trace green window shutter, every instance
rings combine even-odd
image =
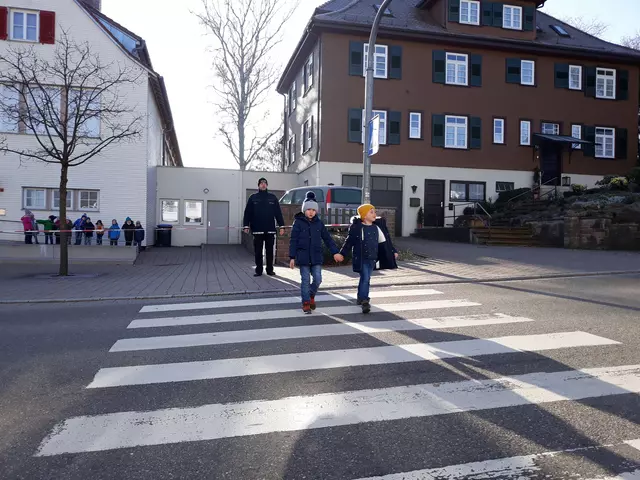
[[[616,80],[617,84],[616,89],[616,100],[628,100],[629,96],[629,70],[617,70],[616,75]]]
[[[364,43],[361,41],[350,41],[349,62],[349,75],[356,76],[363,76],[363,63]]]
[[[402,46],[392,46],[389,48],[390,52],[390,64],[389,79],[402,79]]]
[[[349,111],[348,142],[361,143],[362,139],[362,130],[363,126],[362,115],[362,109],[358,108],[350,108]]]
[[[487,26],[493,26],[493,2],[482,2],[482,25]]]
[[[506,58],[506,82],[520,84],[521,82],[521,60],[514,58]]]
[[[501,3],[494,3],[493,6],[493,26],[495,27],[502,28],[503,26],[503,4]]]
[[[583,151],[585,156],[590,157],[595,157],[595,127],[591,126],[583,126],[583,136],[584,140],[592,143],[583,145]]]
[[[555,88],[559,88],[568,89],[569,87],[569,65],[565,64],[555,63]]]
[[[434,50],[433,53],[432,70],[433,68],[433,83],[446,83],[446,52],[444,51]]]
[[[470,145],[469,145],[471,149],[481,149],[481,117],[471,117],[470,120]]]
[[[524,19],[523,24],[523,31],[533,31],[535,23],[535,7],[523,7],[523,15]]]
[[[482,56],[480,55],[474,54],[469,56],[470,62],[470,86],[478,87],[482,86]]]
[[[628,134],[627,129],[620,128],[615,130],[615,158],[617,159],[626,160],[628,155]]]
[[[445,147],[445,115],[432,114],[432,147]]]
[[[388,144],[395,145],[400,144],[400,134],[401,126],[400,128],[401,120],[401,112],[393,111],[388,112],[389,118]]]
[[[585,85],[585,96],[596,98],[596,67],[587,67],[584,69]]]
[[[451,22],[459,22],[460,16],[460,0],[449,0],[449,4],[448,19]]]

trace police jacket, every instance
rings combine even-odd
[[[276,233],[276,226],[284,227],[284,221],[279,202],[277,197],[265,190],[257,192],[250,197],[247,203],[244,213],[243,224],[244,228],[250,228],[253,234]]]

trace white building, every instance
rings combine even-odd
[[[154,71],[144,40],[100,12],[101,0],[0,0],[0,52],[4,52],[9,48],[25,44],[32,46],[42,60],[52,60],[55,50],[55,42],[66,30],[77,44],[88,42],[103,64],[119,64],[140,70],[143,74],[142,79],[137,85],[121,85],[119,92],[129,105],[143,120],[142,134],[134,141],[112,145],[97,156],[82,165],[70,168],[68,186],[70,193],[67,199],[68,216],[72,221],[87,212],[94,223],[101,219],[107,228],[113,218],[121,224],[126,217],[141,221],[147,230],[147,243],[152,244],[153,228],[161,216],[157,212],[159,201],[157,193],[157,166],[183,166],[168,97],[163,78]],[[0,230],[5,231],[22,229],[18,222],[25,208],[32,210],[38,219],[44,219],[51,214],[58,215],[60,168],[59,164],[47,164],[37,161],[20,160],[16,155],[0,156]],[[6,123],[0,119],[0,137],[16,148],[27,148],[37,140],[22,127],[16,129],[6,128]],[[20,239],[20,235],[0,233],[0,239]]]

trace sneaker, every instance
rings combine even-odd
[[[303,304],[302,309],[305,314],[311,314],[311,309],[310,302],[303,302]]]
[[[362,307],[362,311],[364,314],[368,314],[370,312],[371,308],[369,301],[365,300],[361,302]]]
[[[311,296],[310,303],[310,308],[311,310],[315,310],[316,309],[315,296]]]

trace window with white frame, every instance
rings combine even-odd
[[[60,208],[60,194],[59,190],[52,190],[52,208],[56,210]],[[68,190],[67,189],[66,200],[66,208],[70,211],[72,208],[72,202],[73,192]]]
[[[296,109],[297,101],[297,90],[296,81],[294,80],[291,85],[290,89],[289,90],[289,114],[290,114]]]
[[[597,68],[596,73],[596,98],[612,99],[616,98],[615,88],[616,76],[616,71],[612,69]]]
[[[450,201],[457,202],[480,201],[485,201],[485,190],[486,186],[484,183],[474,182],[452,181],[450,183]]]
[[[541,125],[541,133],[543,134],[554,135],[559,135],[560,131],[560,127],[558,123],[553,123],[543,122]]]
[[[479,25],[479,18],[480,2],[476,0],[461,0],[460,7],[460,23],[476,25]]]
[[[59,87],[42,87],[44,88],[31,87],[30,92],[26,92],[27,100],[27,111],[25,117],[26,129],[26,133],[44,135],[48,131],[55,135],[54,128],[60,125],[62,92]]]
[[[612,128],[596,127],[595,132],[595,156],[599,158],[615,158],[615,129]]]
[[[23,188],[23,200],[24,208],[33,209],[46,209],[46,189],[34,188]]]
[[[376,43],[373,56],[374,60],[374,70],[373,74],[374,78],[387,78],[388,58],[388,47],[385,45],[377,45]],[[363,76],[366,76],[366,72],[368,65],[368,43],[364,43]]]
[[[387,143],[387,124],[386,120],[387,116],[387,112],[379,110],[372,110],[372,118],[379,114],[380,119],[379,136],[379,144],[382,145]],[[364,145],[365,141],[366,126],[365,119],[365,111],[363,108],[362,113],[363,124],[362,127],[362,142]]]
[[[313,84],[314,76],[314,67],[313,60],[314,56],[312,52],[304,66],[303,73],[303,77],[305,92],[309,90]]]
[[[527,120],[522,120],[520,123],[520,145],[531,145],[531,122]]]
[[[499,192],[510,191],[514,190],[515,186],[514,182],[507,182],[497,181],[496,184],[496,192]]]
[[[6,85],[0,85],[0,132],[7,133],[18,133],[19,129],[19,116],[20,118],[19,104],[20,104],[18,91],[13,87]]]
[[[100,135],[100,128],[101,124],[100,117],[101,107],[100,94],[94,90],[78,89],[73,89],[69,92],[68,109],[68,130],[69,134],[78,137],[98,138]],[[75,124],[78,117],[78,125]]]
[[[11,23],[10,28],[11,36],[11,40],[25,41],[34,42],[38,42],[39,22],[39,12],[20,10],[11,10]]]
[[[203,224],[203,201],[195,200],[184,200],[184,224]]]
[[[569,68],[569,89],[580,90],[582,89],[582,66],[570,65]]]
[[[99,210],[99,191],[80,190],[78,193],[79,202],[79,206],[80,210],[91,210],[95,211]]]
[[[421,126],[422,118],[422,114],[418,112],[410,112],[409,117],[410,130],[409,131],[409,138],[416,139],[420,139],[422,136],[422,124]]]
[[[522,30],[522,7],[507,5],[503,5],[503,28],[510,29]]]
[[[169,199],[161,201],[161,218],[162,222],[178,223],[178,216],[179,200],[174,200]]]
[[[464,54],[448,53],[446,55],[446,83],[456,85],[468,85],[468,55]]]
[[[296,160],[296,137],[297,136],[293,135],[289,138],[288,143],[289,141],[288,148],[288,155],[289,165],[293,164]]]
[[[453,116],[445,116],[445,148],[458,148],[463,149],[467,148],[467,127],[468,119],[467,117]]]
[[[493,122],[493,143],[498,144],[505,144],[505,120],[501,118],[495,118]]]
[[[571,126],[571,135],[573,138],[582,139],[582,126],[577,124],[575,124]],[[581,149],[581,144],[577,143],[575,143],[571,145],[573,149]]]
[[[309,117],[303,124],[302,135],[302,143],[303,141],[302,149],[302,153],[306,153],[308,151],[312,148],[313,130],[313,117]]]
[[[530,60],[521,60],[521,85],[534,85],[535,81],[535,62]]]

